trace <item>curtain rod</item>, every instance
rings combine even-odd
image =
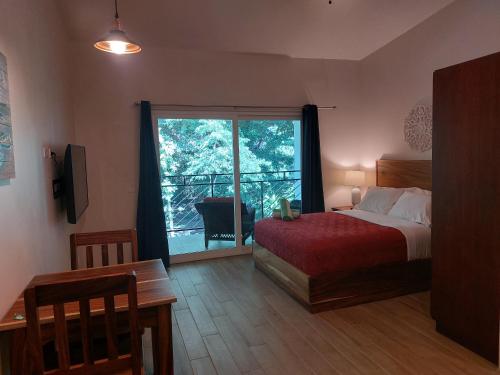
[[[209,105],[196,105],[174,104],[151,104],[152,107],[168,107],[191,108],[216,108],[229,109],[227,108],[236,109],[273,109],[277,110],[282,109],[287,110],[301,110],[303,107],[295,106],[235,106]],[[318,106],[317,108],[320,110],[333,110],[337,108],[336,106]],[[134,103],[136,105],[140,105],[141,103],[139,100]]]

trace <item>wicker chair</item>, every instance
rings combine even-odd
[[[208,249],[208,244],[210,240],[221,241],[235,241],[234,218],[234,202],[233,198],[206,198],[203,202],[196,203],[195,207],[198,212],[203,218],[205,234],[205,248]],[[247,206],[245,203],[241,203],[242,235],[244,244],[247,239],[254,234],[255,214],[255,209]]]

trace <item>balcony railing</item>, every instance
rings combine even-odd
[[[170,236],[174,236],[182,232],[194,233],[203,229],[203,222],[201,217],[197,212],[194,205],[207,197],[225,197],[234,196],[233,174],[214,173],[212,174],[170,175],[162,177],[162,190],[167,228]],[[300,200],[300,170],[288,170],[286,171],[241,173],[240,178],[241,201],[246,204],[256,209],[256,220],[271,216],[273,209],[279,205],[279,199],[284,197],[290,200]]]

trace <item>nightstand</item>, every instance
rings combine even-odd
[[[333,211],[337,211],[352,210],[353,206],[351,205],[349,206],[344,206],[332,207],[331,210]]]

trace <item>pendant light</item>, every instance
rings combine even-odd
[[[117,0],[115,0],[115,17],[112,29],[101,38],[94,44],[94,47],[102,51],[121,55],[122,54],[133,54],[141,52],[141,47],[136,43],[132,41],[127,37],[126,33],[122,30],[121,25],[119,18]]]

